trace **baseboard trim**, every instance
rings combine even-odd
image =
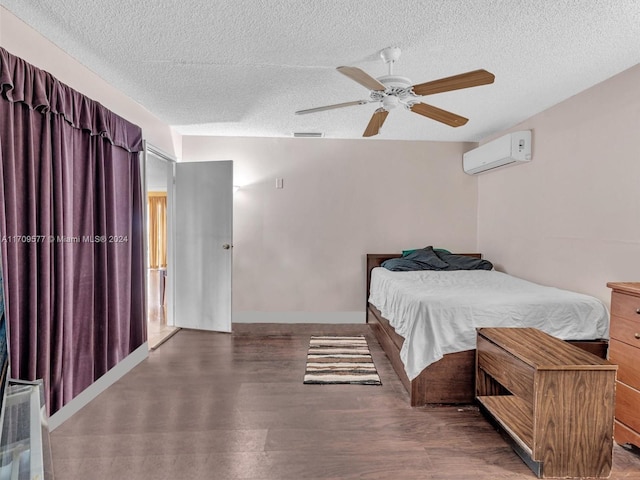
[[[95,398],[149,356],[149,351],[147,341],[144,344],[139,347],[83,391],[50,417],[48,422],[49,430],[52,431],[74,415]]]
[[[233,313],[233,323],[274,323],[297,324],[357,324],[366,323],[366,312],[362,311],[340,312],[264,312],[242,311]]]

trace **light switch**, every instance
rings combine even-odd
[[[276,178],[276,188],[279,189],[283,189],[283,178]]]

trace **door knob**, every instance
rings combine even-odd
[[[231,248],[231,245],[229,244],[223,244],[222,247],[223,249],[227,250]]]

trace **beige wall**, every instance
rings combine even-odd
[[[393,252],[432,244],[458,251],[472,251],[476,245],[477,180],[463,173],[461,167],[461,154],[471,146],[462,143],[362,140],[187,137],[183,138],[183,161],[234,160],[234,182],[242,187],[234,196],[234,246],[233,293],[234,321],[299,321],[356,322],[364,320],[365,300],[365,254]],[[276,178],[283,178],[284,189],[276,189]]]
[[[166,124],[159,120],[143,107],[107,83],[90,70],[67,54],[0,5],[0,45],[6,50],[39,68],[47,71],[64,83],[102,104],[114,112],[141,127],[146,140],[171,155],[179,157],[181,150],[181,137]]]
[[[510,167],[478,176],[479,201],[478,230],[478,249],[509,273],[542,283],[591,294],[608,302],[611,292],[606,286],[607,281],[640,281],[640,66],[636,66],[533,117],[511,130],[533,129],[533,159],[531,163]]]

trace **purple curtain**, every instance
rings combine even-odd
[[[60,82],[54,77],[0,48],[0,236],[4,274],[7,318],[9,326],[11,372],[13,377],[27,380],[44,379],[49,410],[53,414],[111,368],[146,341],[143,240],[143,200],[138,155],[142,148],[142,130]]]

